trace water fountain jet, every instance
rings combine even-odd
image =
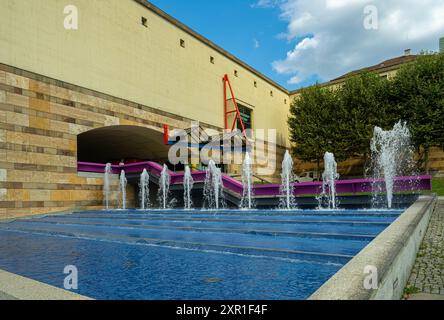
[[[141,209],[144,210],[150,207],[150,203],[149,194],[150,194],[149,187],[150,178],[148,173],[146,169],[144,169],[140,177],[139,187],[140,191],[139,192]]]
[[[191,209],[193,205],[191,194],[194,182],[189,166],[186,166],[185,168],[183,184],[184,192],[184,208],[187,209]]]
[[[288,210],[296,208],[296,201],[294,193],[294,187],[293,183],[294,181],[293,164],[293,160],[288,150],[287,150],[285,154],[284,159],[282,163],[281,183],[280,192],[281,197],[280,199],[280,203],[279,207],[282,209],[286,209]]]
[[[322,193],[319,198],[320,203],[320,207],[322,207],[323,201],[326,197],[327,205],[327,209],[337,209],[336,185],[336,181],[339,177],[337,170],[337,164],[333,153],[326,152],[324,156],[324,171],[322,176],[323,180],[322,187]]]
[[[411,145],[411,134],[406,124],[400,121],[394,126],[392,130],[387,131],[375,126],[374,135],[371,144],[371,153],[373,178],[378,179],[384,179],[388,208],[392,208],[393,202],[394,178],[404,174],[411,174],[408,171],[412,169],[414,161],[413,160],[414,152]],[[378,194],[383,191],[380,183],[376,181],[373,185],[373,199],[375,204],[378,204]]]
[[[240,205],[241,208],[247,209],[251,209],[254,207],[253,194],[253,180],[252,161],[249,153],[247,152],[244,159],[243,168],[242,180],[243,188],[243,193]]]
[[[170,181],[170,177],[168,168],[166,164],[164,164],[163,169],[160,176],[159,183],[158,199],[161,207],[161,209],[167,209],[169,205],[169,197]]]
[[[206,175],[204,189],[204,206],[209,209],[219,209],[221,205],[223,208],[225,205],[223,194],[223,185],[221,169],[216,167],[215,161],[210,160],[208,166],[206,170]]]
[[[121,198],[122,204],[122,209],[125,210],[126,210],[126,193],[127,181],[124,170],[122,170],[120,176],[120,185],[119,183],[120,189]]]
[[[103,190],[105,206],[106,210],[109,210],[110,208],[110,198],[111,192],[110,183],[110,179],[112,172],[112,167],[111,163],[107,163],[105,168],[104,177],[104,183]]]

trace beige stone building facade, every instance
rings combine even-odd
[[[224,128],[223,75],[228,74],[239,104],[250,111],[252,129],[277,129],[277,162],[280,163],[285,149],[289,147],[286,120],[290,103],[289,92],[251,67],[147,2],[139,0],[74,0],[67,3],[58,0],[38,1],[4,0],[0,13],[0,182],[0,217],[8,217],[68,210],[98,208],[103,206],[102,175],[77,173],[77,161],[97,160],[97,155],[90,154],[95,150],[111,150],[108,156],[118,160],[116,150],[133,148],[133,157],[145,160],[166,160],[167,148],[163,144],[163,128],[165,124],[172,128],[190,128],[192,120],[199,120],[202,127],[220,130]],[[74,5],[78,10],[78,30],[67,30],[64,24],[67,14],[63,11],[67,5]],[[134,204],[135,197],[134,190],[129,190],[129,201]],[[117,177],[113,178],[113,190],[117,192]],[[237,167],[230,167],[233,174],[239,173]],[[92,141],[89,146],[81,145],[85,141]]]

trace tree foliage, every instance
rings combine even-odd
[[[414,144],[420,155],[422,155],[427,170],[428,155],[430,148],[435,146],[443,148],[444,142],[444,54],[425,54],[418,57],[415,63],[411,63],[404,66],[400,69],[396,77],[392,83],[392,89],[393,113],[397,115],[400,119],[407,121],[412,134]]]
[[[350,157],[367,154],[375,126],[385,128],[391,125],[387,100],[388,80],[373,73],[365,72],[347,79],[337,93],[339,97],[338,101],[339,107],[342,111],[342,117],[337,125],[343,127],[342,133],[347,135],[346,154]]]
[[[355,156],[366,156],[369,152],[370,143],[375,125],[387,130],[400,120],[406,121],[411,129],[414,144],[418,151],[424,150],[426,161],[429,148],[436,146],[444,147],[444,54],[425,54],[418,57],[416,61],[405,65],[400,69],[393,80],[387,80],[374,73],[364,72],[349,78],[340,86],[334,89],[329,89],[318,84],[302,90],[299,96],[292,102],[288,123],[290,131],[290,139],[293,144],[293,154],[302,160],[319,162],[327,151],[334,152],[338,160],[343,160]]]
[[[337,132],[336,127],[333,123],[337,113],[335,109],[337,105],[337,95],[332,91],[317,84],[317,85],[302,90],[299,98],[290,107],[290,115],[288,122],[290,129],[290,140],[294,143],[293,153],[302,160],[307,161],[316,161],[319,163],[326,151],[333,150]],[[337,157],[342,157],[338,149]]]

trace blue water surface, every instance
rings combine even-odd
[[[78,270],[79,283],[77,293],[97,299],[136,299],[159,300],[180,299],[306,299],[396,219],[403,211],[346,210],[342,211],[226,211],[216,212],[171,210],[167,211],[98,211],[46,216],[0,224],[0,268],[21,275],[62,288],[66,276],[63,272],[66,265],[74,265]]]

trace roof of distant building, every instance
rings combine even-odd
[[[402,56],[386,60],[378,64],[372,66],[359,69],[349,72],[339,77],[333,79],[328,82],[322,83],[321,86],[326,86],[334,84],[343,82],[347,78],[365,72],[373,72],[380,73],[387,72],[398,69],[403,64],[415,61],[419,55],[414,55],[410,54],[410,51],[406,50],[406,53]],[[304,88],[300,88],[300,89],[290,92],[291,95],[299,92]]]
[[[379,73],[396,69],[401,65],[416,60],[417,55],[406,55],[386,60],[378,64],[368,67],[352,71],[348,73],[334,79],[329,82],[335,82],[339,80],[343,80],[348,77],[364,72],[377,72]]]

